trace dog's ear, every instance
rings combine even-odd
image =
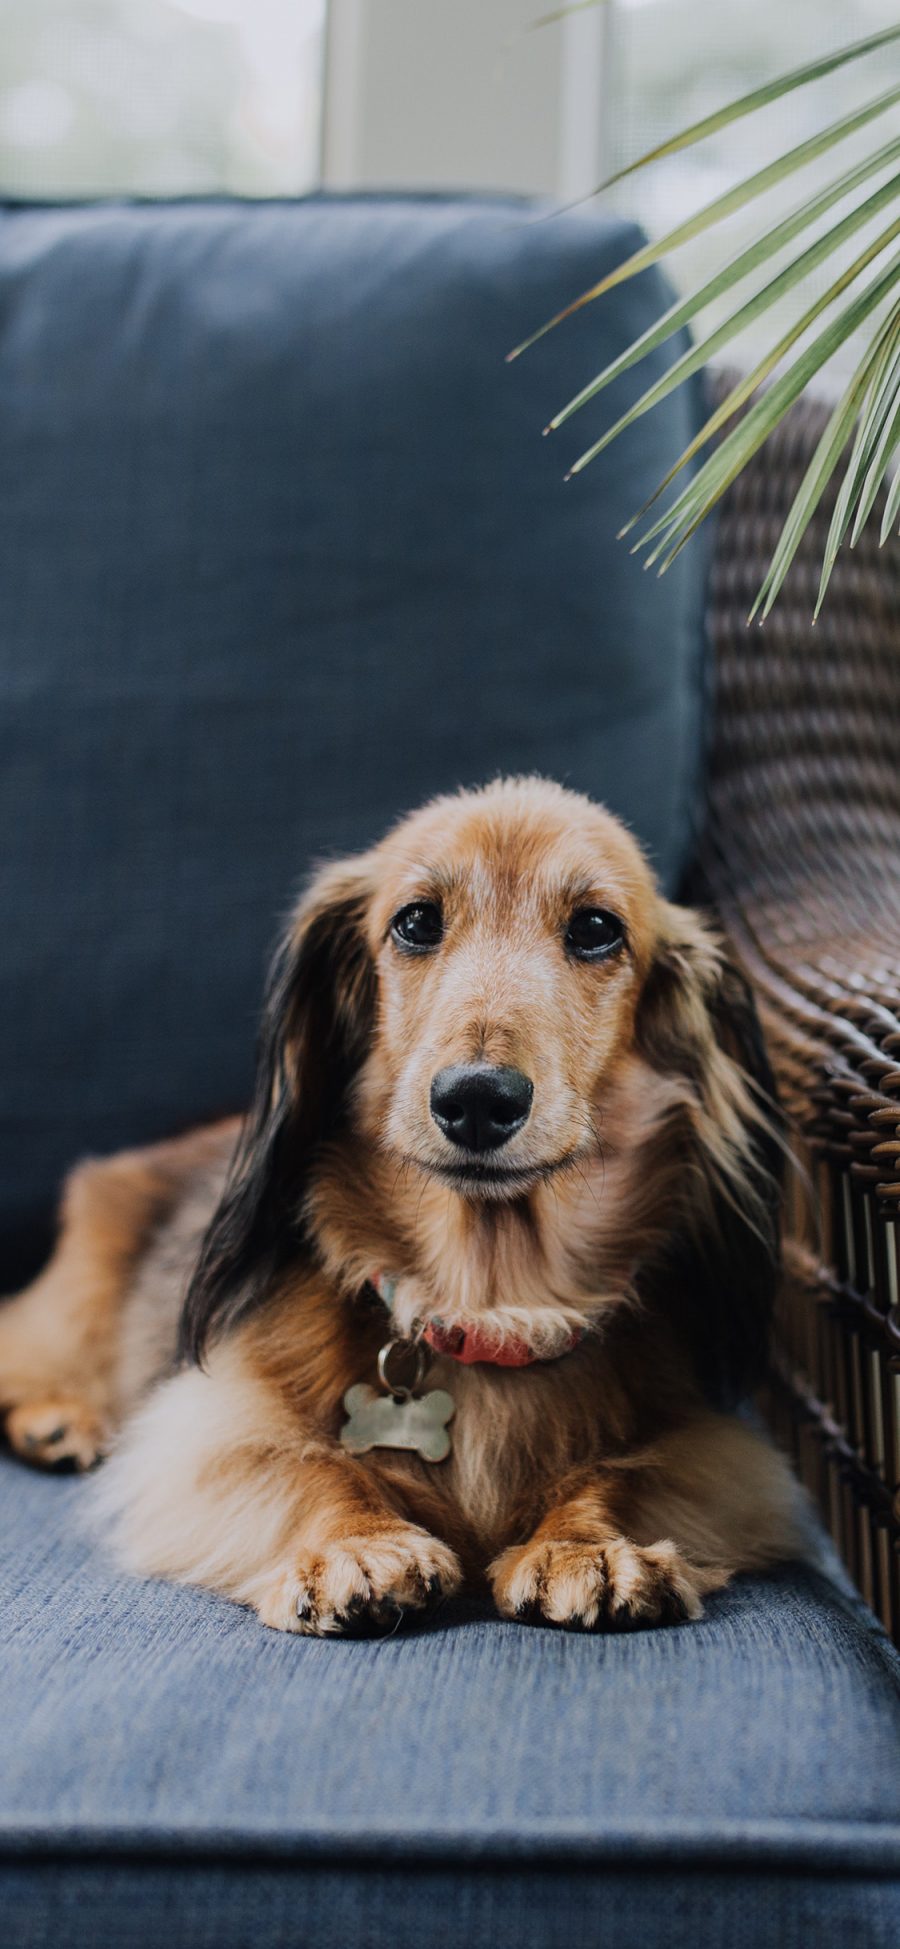
[[[375,976],[364,929],[371,887],[367,858],[363,857],[324,868],[312,883],[275,955],[267,984],[253,1097],[220,1202],[207,1231],[184,1303],[180,1332],[181,1357],[200,1362],[209,1341],[241,1319],[271,1291],[272,1281],[304,1244],[304,1203],[311,1163],[322,1145],[338,1132],[346,1114],[349,1085],[369,1049],[375,1009]]]
[[[683,1215],[667,1253],[661,1282],[689,1347],[703,1391],[718,1405],[732,1405],[753,1390],[765,1373],[780,1258],[780,1208],[784,1147],[774,1082],[750,985],[709,929],[691,911],[663,905],[661,935],[639,1006],[637,1032],[640,1049],[656,1070],[684,1081],[688,1152],[679,1175],[684,1186]]]

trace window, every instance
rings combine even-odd
[[[682,127],[792,67],[891,25],[897,14],[892,0],[754,0],[754,5],[727,5],[727,0],[613,0],[604,45],[602,174],[608,175]],[[659,236],[768,161],[900,81],[900,49],[889,48],[849,66],[617,186],[610,194],[617,207],[637,217],[651,236]],[[690,289],[738,253],[747,242],[900,132],[900,111],[897,106],[750,206],[671,256],[666,269],[679,288]],[[768,348],[889,221],[894,211],[886,208],[850,242],[728,346],[724,356],[742,366]],[[775,260],[771,274],[847,212],[850,204],[837,206]],[[761,280],[758,276],[701,318],[702,336]],[[839,352],[834,367],[842,379],[861,354],[862,344],[852,339]],[[897,172],[897,160],[877,180],[881,183]]]
[[[601,0],[536,29],[540,16],[557,11],[542,0],[328,0],[328,71],[325,75],[326,0],[0,0],[0,193],[16,197],[161,196],[226,192],[261,196],[303,193],[323,178],[334,187],[510,188],[574,200],[657,141],[794,64],[894,22],[895,0],[644,0]],[[606,199],[657,237],[732,183],[900,78],[900,44],[843,70],[606,192]],[[899,132],[900,112],[894,110],[668,260],[669,276],[686,289],[733,256],[753,236]],[[761,354],[890,218],[888,209],[725,349],[724,358],[743,364]],[[728,297],[694,327],[704,337],[734,300]],[[842,375],[860,351],[852,340],[838,356]],[[821,231],[845,213],[843,204],[818,222]]]
[[[319,175],[325,0],[0,0],[0,191],[10,197],[71,198],[125,194],[156,196],[226,192],[260,196],[298,193],[316,184]]]

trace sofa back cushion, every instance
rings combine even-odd
[[[654,273],[589,308],[507,370],[506,350],[635,247],[632,228],[593,210],[554,217],[507,198],[317,198],[297,203],[7,208],[0,218],[0,779],[3,825],[0,991],[0,1236],[7,1284],[40,1255],[60,1175],[77,1156],[147,1139],[241,1105],[248,1088],[263,962],[280,918],[313,858],[367,845],[394,816],[436,791],[505,771],[543,770],[606,801],[635,827],[671,889],[684,861],[698,781],[702,638],[702,554],[688,551],[662,583],[646,575],[613,536],[692,433],[696,396],[680,393],[568,487],[564,467],[661,366],[651,359],[551,441],[539,437],[548,416],[661,311],[666,292]]]

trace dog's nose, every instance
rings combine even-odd
[[[438,1126],[451,1142],[472,1152],[487,1152],[501,1147],[527,1120],[533,1096],[533,1085],[526,1076],[512,1067],[483,1065],[454,1065],[441,1071],[432,1080],[430,1099],[431,1113]]]

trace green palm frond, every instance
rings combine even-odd
[[[900,256],[893,255],[866,284],[863,276],[900,236],[900,170],[881,180],[900,159],[900,137],[891,137],[794,207],[669,310],[553,416],[546,433],[562,425],[626,371],[747,280],[756,280],[703,341],[687,350],[576,461],[570,472],[577,475],[629,426],[661,401],[843,248],[881,212],[897,213],[827,285],[727,396],[672,466],[649,501],[620,532],[640,523],[681,472],[751,400],[752,404],[634,544],[663,572],[800,395],[854,332],[868,332],[867,348],[838,400],[797,494],[753,610],[763,620],[772,607],[804,533],[832,477],[844,467],[826,546],[815,614],[819,613],[839,547],[856,544],[900,448]],[[642,247],[509,354],[513,359],[564,319],[727,218],[861,130],[900,103],[900,86],[892,86],[768,163],[658,240]],[[682,149],[839,68],[900,40],[900,22],[759,87],[649,151],[610,182]],[[888,491],[881,533],[883,543],[900,516],[900,471]],[[807,233],[845,201],[850,207],[809,242]],[[802,247],[771,275],[774,258],[799,239]],[[846,293],[850,301],[826,323],[826,316]]]
[[[573,464],[572,473],[578,473],[621,432],[721,351],[735,334],[743,330],[853,234],[854,230],[890,202],[900,203],[900,174],[897,175],[743,304],[706,339],[681,356],[639,400]],[[900,231],[900,216],[856,257],[847,271],[843,272],[761,363],[755,382],[759,383],[819,315]],[[574,404],[560,415],[560,424],[574,409]]]
[[[864,466],[863,454],[871,449],[873,411],[869,391],[874,368],[878,363],[879,337],[865,352],[846,390],[831,413],[791,507],[782,534],[751,611],[750,621],[758,614],[763,620],[771,609],[801,539],[844,450],[858,412],[860,416],[857,435],[828,535],[815,614],[819,613],[833,562],[849,517],[854,495],[858,494]],[[896,351],[900,305],[892,308],[889,321],[889,345]]]
[[[647,244],[539,328],[506,356],[511,363],[557,325],[619,284],[660,261],[663,256],[703,234],[709,228],[732,215],[823,154],[900,101],[900,87],[893,87],[871,102],[836,121],[819,134],[809,138],[722,195],[654,243]],[[768,231],[756,243],[764,256],[770,254]],[[866,164],[866,179],[878,168],[874,155]]]
[[[788,411],[814,375],[900,283],[900,254],[800,353],[792,365],[764,391],[746,415],[724,439],[660,518],[646,531],[637,548],[661,537],[648,559],[649,564],[661,559],[665,568]],[[890,228],[900,234],[900,216]]]

